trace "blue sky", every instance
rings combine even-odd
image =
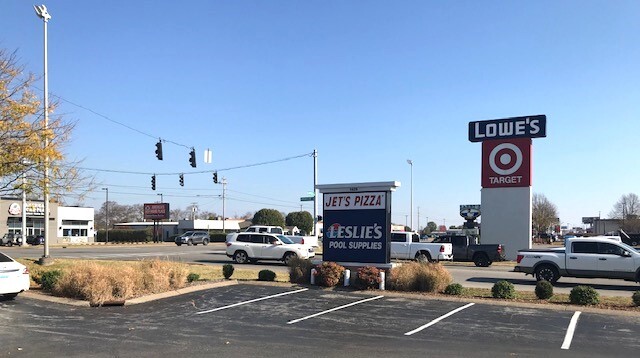
[[[313,159],[308,156],[248,168],[225,169],[295,157],[317,150],[319,184],[397,180],[403,184],[393,196],[393,222],[405,223],[410,212],[410,167],[405,160],[413,159],[414,225],[427,221],[460,225],[459,205],[480,203],[481,144],[468,142],[467,127],[470,121],[539,114],[547,114],[547,137],[533,140],[533,191],[544,195],[558,206],[561,222],[579,226],[582,216],[606,216],[621,195],[640,191],[637,146],[640,105],[640,1],[187,1],[46,1],[52,19],[49,24],[49,92],[92,111],[64,102],[56,112],[78,123],[66,152],[70,158],[81,159],[102,184],[83,204],[98,207],[105,201],[101,187],[109,187],[110,200],[128,204],[158,201],[158,192],[176,209],[197,202],[201,209],[222,213],[221,185],[214,185],[210,173],[215,170],[228,181],[227,217],[267,207],[289,212],[301,208],[299,198],[313,190]],[[3,0],[0,4],[0,47],[14,51],[30,73],[42,74],[42,23],[26,0]],[[158,137],[164,139],[164,161],[157,161],[154,152]],[[192,145],[197,151],[198,168],[190,168],[187,155]],[[213,150],[213,164],[202,163],[204,149]],[[158,173],[156,192],[150,189],[150,173]],[[178,175],[163,173],[185,173],[185,188],[178,186]],[[312,212],[312,202],[303,202],[303,208]]]

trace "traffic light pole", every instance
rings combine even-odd
[[[318,232],[317,230],[318,220],[318,205],[317,174],[317,150],[314,149],[313,153],[314,165],[314,215],[313,236],[317,236]]]

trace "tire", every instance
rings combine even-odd
[[[476,267],[486,267],[490,266],[492,262],[489,259],[486,254],[478,254],[474,256],[473,260]]]
[[[429,253],[426,253],[421,251],[416,254],[415,259],[418,262],[423,263],[432,262],[432,260]]]
[[[236,251],[234,254],[233,259],[236,263],[241,264],[245,264],[249,262],[249,258],[246,252],[244,251]]]
[[[294,253],[290,252],[285,254],[283,260],[285,264],[285,265],[289,266],[290,263],[292,259],[296,258],[298,256]]]
[[[549,265],[542,265],[537,267],[535,271],[535,277],[537,281],[545,280],[553,284],[553,283],[557,282],[560,277],[559,273],[557,271],[553,266]]]
[[[192,240],[190,238],[187,242],[188,247],[189,246],[193,246],[194,245]]]
[[[632,241],[631,244],[631,246],[638,246],[638,241]]]
[[[202,243],[204,245],[202,246],[207,246],[209,242],[207,239],[204,239]]]
[[[7,244],[8,247],[12,247],[13,246],[13,242],[12,241],[8,241]]]
[[[181,246],[183,244],[179,243],[176,243],[177,246]]]

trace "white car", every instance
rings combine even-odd
[[[12,299],[16,297],[20,293],[29,290],[30,282],[29,271],[27,267],[17,262],[8,256],[0,252],[0,294],[7,298]]]
[[[228,235],[226,243],[226,253],[228,257],[232,258],[236,263],[241,264],[263,260],[274,260],[283,261],[287,266],[293,258],[298,257],[304,259],[310,258],[315,256],[314,248],[307,245],[296,244],[284,235],[262,233],[242,232]]]

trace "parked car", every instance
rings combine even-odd
[[[45,240],[44,236],[42,235],[37,235],[35,236],[31,235],[27,237],[26,243],[30,245],[43,245]]]
[[[202,244],[206,246],[210,241],[210,237],[208,233],[203,231],[188,231],[175,238],[174,242],[175,242],[177,246],[182,246],[180,245],[185,244],[189,246],[193,246],[198,244]]]
[[[453,247],[453,261],[473,261],[476,267],[487,267],[496,261],[505,261],[505,253],[504,246],[500,244],[479,244],[477,238],[475,237],[464,235],[444,235],[433,240],[434,243],[451,243]]]
[[[423,262],[437,262],[441,260],[452,260],[453,258],[451,243],[429,243],[421,242],[418,234],[413,232],[392,231],[391,234],[391,259],[408,259]]]
[[[544,280],[555,283],[561,276],[587,278],[613,278],[629,280],[640,282],[640,252],[624,243],[604,236],[599,237],[579,238],[571,238],[565,239],[565,249],[535,250],[530,249],[518,251],[516,264],[514,271],[534,275],[537,281]]]
[[[245,232],[253,232],[264,233],[262,232],[268,233],[284,235],[284,231],[282,227],[278,226],[256,225],[252,225],[245,230]]]
[[[10,247],[14,245],[21,245],[22,241],[22,237],[20,235],[16,235],[9,233],[5,233],[1,239],[0,237],[0,245],[4,246],[8,246]]]
[[[298,257],[304,259],[310,258],[315,256],[315,252],[312,246],[297,244],[292,241],[284,235],[264,233],[243,232],[228,235],[226,243],[226,255],[234,260],[237,264],[242,264],[250,262],[255,262],[259,260],[274,260],[283,261],[287,266],[293,258]]]
[[[29,271],[27,267],[17,262],[10,257],[0,252],[0,294],[7,298],[12,299],[16,297],[20,293],[29,290],[30,282]]]

